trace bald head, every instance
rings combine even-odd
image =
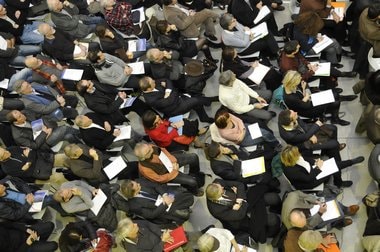
[[[41,64],[42,63],[38,58],[34,57],[27,57],[24,62],[27,67],[33,69],[37,69]]]
[[[39,33],[43,35],[48,37],[54,34],[55,33],[55,29],[50,25],[46,23],[43,23],[39,25],[38,28]]]
[[[302,228],[306,226],[307,222],[307,220],[305,214],[300,210],[295,209],[293,210],[292,210],[289,216],[289,219],[292,226],[295,227]]]

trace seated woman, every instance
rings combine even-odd
[[[312,49],[314,45],[323,40],[323,37],[318,34],[324,26],[323,20],[319,17],[317,13],[313,12],[305,12],[300,14],[294,22],[293,37],[292,39],[297,40],[301,46],[300,50],[302,55],[311,54],[311,55],[316,54],[316,52]],[[341,59],[342,49],[338,42],[333,38],[333,43],[322,50],[322,52],[328,62],[331,62],[334,67],[340,68],[344,66],[339,63]]]
[[[171,123],[168,119],[163,119],[150,109],[143,114],[142,119],[145,131],[151,139],[153,141],[157,144],[157,146],[165,148],[169,151],[184,150],[188,150],[189,144],[194,143],[194,148],[201,148],[205,145],[199,140],[198,136],[203,134],[207,132],[208,128],[198,129],[199,123],[197,119],[192,121],[185,119],[177,122]],[[182,134],[179,133],[181,128]]]
[[[250,42],[254,39],[254,35],[249,28],[244,26],[237,22],[233,15],[228,13],[224,13],[220,19],[220,25],[223,29],[222,34],[222,40],[225,46],[230,46],[236,48],[239,55],[249,55],[259,51],[264,52],[268,56],[277,56],[279,49],[278,45],[273,35],[269,31],[269,34],[263,38],[259,39],[254,42]]]
[[[334,103],[325,104],[317,106],[313,106],[311,99],[311,93],[308,87],[306,82],[302,80],[302,77],[299,72],[291,70],[287,72],[283,80],[284,90],[283,98],[285,103],[289,109],[294,110],[302,116],[311,118],[322,117],[326,113],[331,113],[331,124],[339,124],[343,126],[349,125],[350,122],[343,120],[339,118],[340,101],[336,99]],[[339,95],[333,95],[336,97]]]
[[[255,72],[255,69],[258,65],[258,61],[252,62],[247,62],[239,58],[236,48],[227,46],[222,50],[222,71],[230,70],[241,80],[249,86],[255,88],[260,86],[260,84],[254,82],[248,78],[251,74]],[[267,89],[273,91],[281,85],[281,81],[282,77],[280,73],[279,73],[270,66],[271,68],[264,77],[263,80]]]
[[[285,175],[289,180],[292,185],[298,190],[311,189],[318,186],[323,183],[329,181],[330,176],[320,179],[316,178],[319,173],[321,173],[323,164],[323,160],[319,159],[316,160],[312,158],[307,157],[303,157],[296,146],[288,145],[283,150],[281,153],[281,161],[283,165],[283,170]],[[364,157],[360,156],[350,160],[336,161],[339,171],[353,165],[364,161]],[[334,178],[338,176],[338,181],[341,175],[341,171],[332,175]]]

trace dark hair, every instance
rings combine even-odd
[[[88,52],[88,54],[87,58],[90,62],[94,64],[95,62],[96,64],[99,59],[98,53],[101,51],[98,49],[94,49],[96,50],[92,50]]]
[[[172,0],[162,0],[162,4],[166,6],[170,5],[171,3],[172,5]]]
[[[108,27],[104,24],[97,24],[95,29],[95,33],[99,38],[103,38],[105,35],[106,30]]]
[[[284,126],[289,126],[292,120],[291,121],[290,115],[291,113],[289,109],[281,111],[278,117],[278,121],[279,125]]]
[[[155,127],[154,122],[156,119],[157,114],[153,111],[152,110],[148,110],[143,114],[142,119],[142,121],[144,128],[149,129],[154,129]]]
[[[233,60],[234,58],[235,50],[236,49],[230,46],[227,46],[223,49],[222,54],[222,59],[225,61],[229,61],[229,62]]]
[[[380,3],[375,3],[368,6],[368,13],[367,15],[369,19],[373,19],[377,18],[380,14]]]
[[[7,112],[6,119],[11,123],[12,123],[16,121],[16,119],[13,115],[13,112],[16,110],[11,110],[8,114]]]
[[[292,40],[290,41],[286,43],[285,42],[284,48],[285,49],[283,49],[286,54],[290,54],[296,51],[297,47],[299,44],[300,43],[296,40]]]
[[[301,13],[294,22],[295,26],[303,33],[307,35],[314,36],[316,36],[321,29],[323,28],[324,24],[323,20],[321,18],[316,12],[312,11],[308,11],[308,12]]]
[[[223,129],[227,127],[227,121],[230,117],[230,116],[227,110],[223,109],[221,109],[217,111],[215,115],[215,124],[219,129]]]
[[[76,87],[78,93],[82,96],[86,93],[87,87],[87,86],[82,85],[82,84],[84,80],[79,80],[81,81],[77,82]]]
[[[208,144],[204,150],[207,158],[212,159],[217,157],[220,153],[220,144],[218,142],[212,141],[209,145]]]
[[[228,30],[228,28],[231,23],[231,22],[233,19],[234,18],[232,14],[228,13],[224,13],[220,18],[219,22],[221,27],[225,30]]]
[[[159,33],[163,35],[166,34],[166,31],[169,24],[166,20],[159,20],[158,22],[157,20],[156,28]]]

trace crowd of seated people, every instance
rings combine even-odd
[[[221,228],[209,227],[186,234],[192,238],[181,248],[185,251],[246,251],[274,238],[280,251],[319,251],[320,247],[336,246],[337,240],[331,235],[325,236],[314,230],[325,226],[342,228],[354,222],[348,216],[356,215],[359,205],[346,206],[336,200],[337,194],[354,183],[349,180],[342,180],[341,170],[364,162],[363,156],[343,161],[340,153],[347,145],[337,140],[339,127],[349,125],[348,121],[342,119],[341,102],[354,100],[357,95],[341,95],[342,89],[337,86],[341,78],[355,78],[356,71],[341,72],[341,57],[356,56],[341,49],[348,42],[346,18],[340,19],[328,0],[301,0],[301,10],[292,23],[290,41],[281,49],[276,39],[280,34],[273,12],[283,10],[282,1],[230,0],[226,10],[214,11],[211,5],[220,6],[221,1],[202,1],[152,0],[146,1],[126,0],[11,0],[0,0],[0,81],[2,81],[0,103],[1,128],[0,167],[0,251],[102,251],[110,251],[118,243],[127,251],[163,251],[164,245],[173,243],[172,233],[166,229],[175,229],[198,214],[191,209],[200,197],[206,198],[208,214],[221,222]],[[314,45],[326,39],[320,33],[331,37],[332,43],[323,50],[320,60],[331,64],[328,76],[317,77],[318,64],[309,62],[305,57],[316,53]],[[49,193],[43,198],[42,211],[56,211],[65,222],[62,228],[46,214],[41,217],[33,213],[41,189],[47,189]],[[335,100],[327,104],[314,105],[312,95],[330,89]],[[286,108],[278,114],[269,108],[272,98],[280,93]],[[378,25],[380,6],[374,4],[362,12]],[[332,206],[325,203],[335,201],[340,217],[325,221],[322,216]],[[335,173],[319,178],[329,158],[338,166]],[[318,197],[305,191],[324,184],[332,191]],[[294,190],[285,193],[276,172],[282,173]],[[251,28],[264,23],[267,30],[258,40]],[[30,7],[43,5],[45,15],[33,16]],[[362,38],[375,46],[377,39],[367,34]],[[320,87],[310,88],[307,83],[320,78]],[[204,94],[205,85],[213,85],[212,96]],[[212,115],[211,104],[216,102],[220,108]],[[266,8],[269,13],[260,20],[255,20]],[[268,127],[276,119],[278,123],[278,129]],[[221,59],[219,73],[217,63],[216,55]],[[60,237],[51,242],[52,233]],[[273,130],[279,131],[280,138],[274,135]],[[330,113],[331,124],[325,123]],[[103,197],[105,201],[100,204],[96,201]],[[304,122],[298,115],[308,117]],[[147,8],[159,5],[145,13]],[[204,151],[207,160],[201,160]],[[211,172],[212,180],[205,178]],[[332,19],[324,20],[331,13]]]

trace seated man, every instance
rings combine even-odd
[[[121,185],[121,192],[128,200],[129,206],[129,210],[128,214],[135,214],[154,223],[164,225],[164,226],[172,224],[176,225],[180,225],[190,218],[190,208],[195,201],[192,194],[185,192],[175,191],[164,185],[143,179],[138,179],[134,181],[130,180],[123,181]],[[160,197],[162,197],[162,201],[158,206],[155,201]]]
[[[218,17],[218,14],[208,9],[203,9],[202,11],[196,12],[192,10],[188,10],[177,5],[177,0],[163,0],[163,13],[166,20],[170,23],[175,25],[184,37],[191,38],[196,38],[200,37],[199,27],[202,25],[205,25],[205,36],[212,41],[216,41],[217,39],[215,36],[215,25],[214,23]]]
[[[79,15],[79,11],[77,5],[73,4],[68,1],[61,2],[58,0],[47,0],[47,4],[49,9],[51,13],[51,20],[59,30],[66,32],[76,39],[84,38],[95,31],[96,24],[102,22],[103,20],[101,17],[95,16]]]
[[[71,142],[77,142],[80,140],[78,139],[79,131],[78,130],[68,126],[58,126],[54,123],[44,120],[44,124],[41,131],[35,139],[34,134],[31,126],[31,122],[26,119],[25,115],[21,112],[17,110],[13,110],[7,114],[7,119],[11,124],[12,136],[15,141],[19,146],[28,147],[32,149],[38,149],[46,151],[50,151],[50,148],[54,146],[59,142],[65,140]]]
[[[288,230],[293,227],[303,228],[310,229],[320,228],[328,224],[333,224],[333,226],[342,228],[343,227],[352,224],[352,220],[349,218],[345,218],[345,216],[354,216],[359,209],[359,205],[352,205],[347,207],[342,204],[338,202],[338,206],[342,215],[339,219],[334,219],[330,221],[323,221],[321,216],[327,211],[327,207],[326,203],[320,201],[318,197],[310,194],[306,194],[301,191],[296,190],[289,193],[283,201],[281,215],[281,219],[283,223]],[[313,215],[310,215],[310,209],[314,207],[314,205],[319,205],[319,211]],[[306,218],[305,212],[308,216]]]
[[[279,217],[272,213],[267,213],[266,205],[273,205],[273,206],[281,204],[281,201],[278,195],[274,193],[268,193],[268,188],[264,185],[258,185],[251,187],[247,193],[245,192],[244,185],[239,182],[231,181],[225,181],[220,179],[216,179],[212,183],[208,185],[206,189],[207,205],[208,209],[212,216],[220,220],[224,228],[228,229],[235,234],[242,231],[247,233],[257,242],[264,243],[268,237],[272,237],[278,233],[280,225]],[[250,217],[247,215],[250,211]]]
[[[359,30],[361,37],[361,38],[370,43],[373,47],[373,57],[377,58],[380,57],[380,40],[378,36],[379,23],[378,22],[379,17],[380,13],[380,4],[378,3],[373,3],[363,10],[360,16],[359,21]]]
[[[174,183],[178,183],[184,186],[193,194],[198,197],[202,196],[205,193],[198,187],[203,185],[198,184],[197,178],[205,175],[199,172],[199,159],[197,155],[193,153],[170,153],[164,148],[160,148],[150,144],[138,143],[135,147],[134,152],[139,160],[139,169],[140,175],[151,181],[161,183],[165,183],[169,182]],[[189,174],[185,174],[179,171],[179,167],[189,164]],[[168,160],[167,164],[163,163],[159,157],[164,154]],[[172,167],[167,167],[166,165],[170,165]]]
[[[210,106],[212,101],[215,101],[215,99],[208,97],[189,97],[184,95],[180,95],[174,88],[173,83],[169,80],[157,80],[157,85],[155,80],[147,76],[141,79],[139,83],[140,88],[143,92],[143,96],[147,104],[153,108],[163,113],[168,117],[179,115],[183,115],[193,109],[197,112],[200,121],[205,122],[212,123],[213,119],[209,117],[204,109],[203,105]]]
[[[153,78],[158,79],[163,79],[178,80],[182,77],[183,73],[183,67],[182,63],[178,60],[179,58],[179,53],[171,51],[161,50],[157,48],[152,48],[147,51],[146,56],[150,63]]]
[[[148,105],[140,99],[131,96],[122,91],[118,91],[115,87],[108,85],[102,84],[96,81],[86,80],[83,79],[77,83],[77,90],[79,94],[83,96],[86,104],[88,108],[95,112],[105,120],[110,122],[112,124],[121,124],[127,120],[125,116],[132,111],[136,112],[140,117],[147,111],[151,109]],[[124,103],[128,103],[131,99],[135,99],[131,105],[123,108],[119,107]],[[115,100],[115,96],[117,97]]]
[[[21,99],[24,103],[27,111],[34,114],[36,118],[47,116],[54,121],[60,121],[65,118],[68,119],[73,119],[79,114],[75,109],[79,100],[74,96],[70,95],[61,95],[55,90],[49,86],[45,86],[37,83],[30,84],[30,83],[24,80],[17,80],[12,87],[14,91],[21,95]]]

